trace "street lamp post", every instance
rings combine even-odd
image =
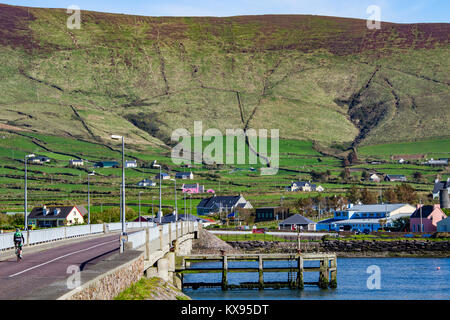
[[[174,178],[175,179],[170,179],[175,182],[174,186],[175,202],[175,221],[178,221],[178,217],[177,202],[176,187],[176,179]]]
[[[26,155],[24,159],[25,167],[25,173],[24,192],[24,229],[25,231],[28,230],[28,226],[27,209],[27,166],[28,158],[36,156],[33,154],[28,154],[30,155]]]
[[[125,165],[124,144],[124,137],[122,136],[116,135],[112,135],[111,138],[115,140],[122,140],[122,193],[121,191],[122,198],[122,228],[122,236],[126,236],[126,230],[125,217],[126,217],[125,213],[126,209],[125,203]],[[123,252],[123,242],[121,239],[120,244],[120,252]]]
[[[423,228],[422,213],[422,199],[420,199],[420,232],[423,233]]]
[[[155,219],[154,214],[154,204],[153,206],[154,200],[154,196],[152,196],[152,217],[154,222],[154,217]]]
[[[92,171],[94,172],[90,173],[87,175],[88,179],[88,224],[90,224],[90,183],[89,176],[93,176],[95,175],[95,171]]]
[[[156,164],[152,165],[155,167],[159,167],[159,202],[159,213],[158,211],[159,218],[159,222],[161,225],[162,221],[162,189],[161,180],[162,178],[161,165]]]
[[[141,191],[140,190],[138,195],[139,197],[139,222],[141,222],[141,202],[140,197],[141,193],[144,193]]]

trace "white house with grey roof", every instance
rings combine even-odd
[[[291,216],[285,220],[279,223],[279,229],[282,230],[307,230],[312,231],[316,230],[316,223],[313,221],[299,214],[296,214]]]
[[[80,224],[84,223],[84,217],[87,213],[87,210],[82,206],[44,206],[38,207],[33,208],[31,212],[28,216],[28,220],[30,224],[34,224],[39,227],[55,227],[67,225],[68,226],[75,224]]]
[[[450,178],[448,178],[447,181],[441,181],[438,179],[435,180],[434,187],[432,192],[433,196],[433,199],[438,198],[440,190],[447,189],[449,194],[450,194]]]
[[[175,178],[178,179],[190,179],[190,180],[194,179],[194,176],[192,172],[178,172],[175,174]]]
[[[84,165],[84,161],[81,159],[73,159],[69,160],[69,166],[79,167]]]
[[[214,213],[225,212],[232,212],[238,208],[248,209],[252,209],[253,207],[250,202],[245,199],[242,195],[234,196],[217,196],[213,196],[208,198],[203,198],[197,206],[197,215],[209,215]]]

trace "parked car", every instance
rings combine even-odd
[[[255,228],[257,229],[253,229],[252,232],[253,233],[255,234],[260,233],[265,233],[267,230],[267,228]]]

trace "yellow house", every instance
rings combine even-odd
[[[84,224],[84,215],[87,214],[87,210],[82,206],[52,206],[48,207],[44,205],[40,207],[35,207],[28,216],[28,220],[30,224],[34,224],[39,227],[54,227],[67,225],[68,226],[76,224]]]

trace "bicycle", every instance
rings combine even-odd
[[[16,248],[15,253],[17,258],[17,262],[21,262],[20,261],[22,258],[22,244],[20,244],[22,243],[14,245],[16,246]]]

